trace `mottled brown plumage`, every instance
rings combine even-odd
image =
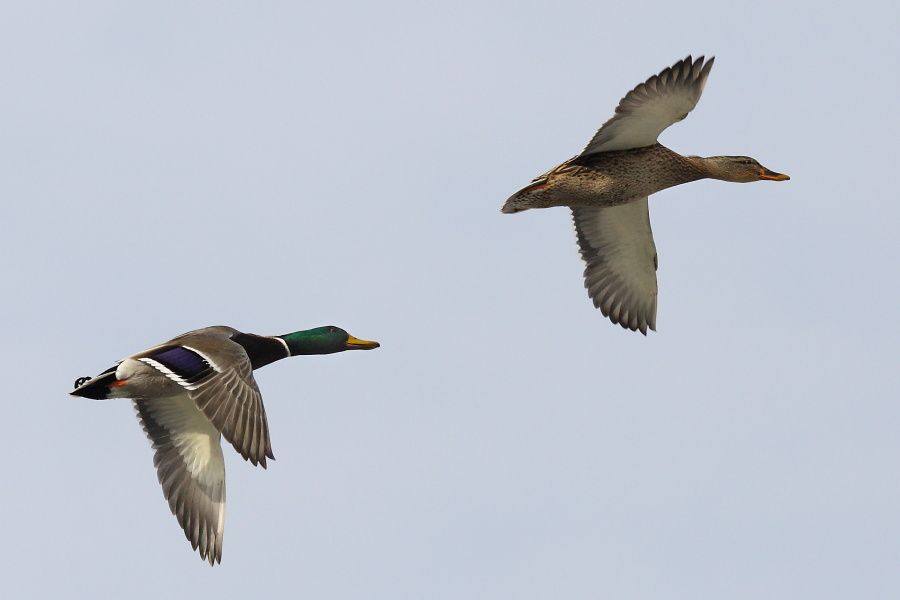
[[[648,196],[667,188],[705,178],[736,182],[767,180],[783,181],[790,177],[770,171],[751,158],[743,156],[683,156],[659,144],[656,139],[664,129],[687,116],[699,99],[714,60],[693,59],[689,56],[637,86],[620,101],[613,116],[597,132],[582,153],[538,177],[507,200],[501,211],[505,213],[515,213],[534,208],[569,206],[572,210],[580,253],[586,264],[585,285],[595,306],[613,322],[625,328],[644,333],[655,328],[657,290],[656,271],[658,260],[649,221]]]
[[[646,147],[576,156],[537,178],[530,184],[512,196],[503,208],[504,213],[518,212],[530,208],[546,208],[554,206],[595,206],[600,207],[617,206],[679,184],[690,182],[709,176],[708,172],[698,160],[682,156],[659,144]]]

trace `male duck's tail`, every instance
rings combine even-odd
[[[116,376],[116,365],[93,378],[82,377],[77,379],[75,383],[75,389],[70,394],[75,396],[79,396],[98,400],[110,398],[110,393],[112,388],[117,381]]]

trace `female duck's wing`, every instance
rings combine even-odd
[[[172,511],[194,549],[199,551],[200,556],[211,564],[221,561],[225,502],[225,473],[219,433],[186,394],[134,402],[140,421],[155,450],[154,463],[162,489]]]
[[[656,272],[658,261],[649,218],[648,201],[645,197],[629,203],[612,207],[573,207],[572,210],[580,253],[586,264],[584,274],[585,286],[595,306],[613,322],[633,331],[640,330],[645,336],[648,329],[656,330],[657,286]]]
[[[266,457],[274,458],[271,447],[266,416],[260,392],[253,376],[251,363],[244,348],[231,339],[238,331],[224,327],[212,327],[180,336],[167,343],[133,357],[153,367],[184,388],[189,396],[212,424],[239,453],[253,464],[266,467]]]
[[[697,104],[714,61],[714,57],[704,62],[704,56],[694,60],[689,56],[637,86],[622,98],[613,117],[603,124],[583,151],[582,155],[654,145],[661,132],[674,123],[684,119]]]

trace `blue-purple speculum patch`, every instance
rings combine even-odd
[[[154,355],[150,358],[158,362],[189,383],[194,383],[205,376],[212,371],[211,365],[201,356],[197,353],[193,351],[180,346],[176,346]]]

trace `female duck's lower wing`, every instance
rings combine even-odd
[[[608,207],[573,207],[572,212],[581,256],[585,262],[584,283],[595,306],[613,322],[633,331],[639,330],[646,336],[647,329],[656,330],[657,288],[656,272],[658,260],[649,219],[648,201],[646,197],[623,205]]]

